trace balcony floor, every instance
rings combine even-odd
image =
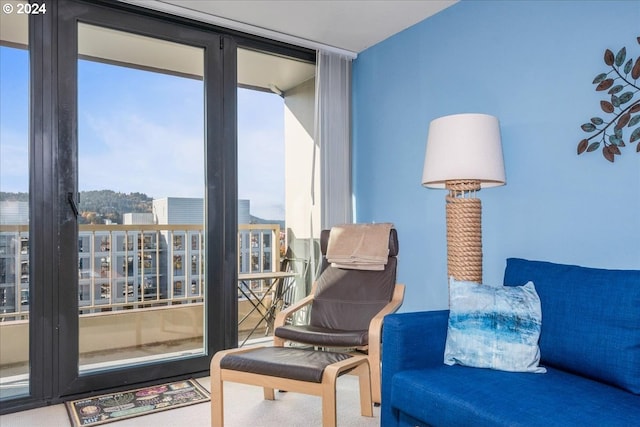
[[[175,341],[124,349],[94,352],[82,356],[81,364],[95,366],[107,364],[114,360],[122,360],[139,359],[156,355],[186,353],[199,348],[201,344],[200,340],[193,339],[191,340],[185,340]],[[18,363],[20,364],[0,365],[0,378],[4,378],[23,375],[28,371],[28,363]],[[265,328],[260,328],[255,331],[245,345],[252,345],[272,342],[272,336],[265,336]],[[238,343],[241,343],[247,336],[248,331],[240,331],[239,336]]]

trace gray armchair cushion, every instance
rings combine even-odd
[[[368,345],[368,329],[361,330],[345,331],[325,328],[309,325],[289,325],[283,327],[277,328],[277,336],[292,341],[312,344],[319,347],[361,347]]]
[[[311,312],[310,325],[322,328],[341,330],[367,330],[371,319],[391,300],[395,286],[396,270],[397,262],[396,258],[390,257],[384,271],[352,270],[336,268],[328,266],[318,279],[316,292]]]

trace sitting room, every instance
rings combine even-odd
[[[332,1],[47,0],[36,2],[1,0],[0,87],[0,426],[249,426],[640,426],[640,2],[628,0],[462,0]],[[121,170],[96,149],[96,163],[89,164],[86,124],[102,129],[106,148],[123,126],[89,113],[88,106],[113,101],[105,89],[98,98],[85,95],[87,72],[101,63],[183,79],[180,85],[156,85],[149,93],[179,88],[180,103],[170,103],[163,127],[143,125],[136,110],[114,108],[139,135],[151,135],[148,147],[129,136]],[[266,119],[260,108],[244,123],[241,108],[244,89],[277,98],[283,152],[251,167],[261,172],[276,164],[283,170],[283,219],[255,239],[251,233],[268,226],[242,210],[243,124]],[[322,292],[327,275],[361,277],[365,288],[376,268],[325,259],[336,230],[353,225],[387,226],[382,242],[384,271],[389,257],[393,269],[387,294],[369,314],[359,314],[349,292],[336,294],[342,306],[318,329],[309,310],[290,314]],[[83,176],[88,169],[112,182],[108,171],[126,170],[126,180],[141,185],[172,174],[187,175],[200,184],[198,195],[184,195],[186,220],[162,222],[162,203],[149,199],[144,223],[134,209],[119,221],[84,224]],[[339,347],[330,341],[285,343],[276,330],[298,339],[306,332],[325,334],[335,315],[358,317],[361,341]],[[132,79],[113,99],[123,103],[144,89]],[[122,40],[121,49],[90,48],[81,42],[86,40]],[[311,353],[313,380],[292,369]],[[291,278],[297,293],[289,300],[274,290]],[[134,359],[114,349],[142,344]],[[135,172],[151,164],[161,171],[152,178]],[[160,353],[150,353],[156,337],[163,336]],[[97,88],[108,83],[98,72],[91,81]],[[275,69],[283,80],[262,79]],[[24,24],[15,36],[14,17]],[[254,259],[265,271],[252,271]],[[198,112],[187,109],[195,98]]]

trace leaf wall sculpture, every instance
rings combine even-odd
[[[640,92],[640,55],[635,60],[627,57],[626,47],[622,47],[615,55],[610,49],[606,49],[604,56],[604,62],[611,69],[599,74],[594,78],[593,83],[597,92],[606,92],[607,98],[600,101],[600,108],[602,112],[612,116],[605,118],[596,116],[580,126],[583,131],[592,134],[578,142],[577,153],[579,155],[585,152],[593,152],[600,149],[604,158],[611,162],[615,162],[615,157],[622,154],[620,148],[636,143],[636,152],[640,153]],[[640,45],[640,37],[636,37],[639,45]]]

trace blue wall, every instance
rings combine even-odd
[[[616,51],[626,45],[628,58],[640,56],[640,1],[463,1],[365,51],[355,60],[353,90],[354,195],[357,222],[394,222],[400,234],[399,281],[407,285],[403,312],[447,308],[445,190],[424,189],[420,184],[429,122],[443,115],[470,112],[493,114],[500,119],[508,185],[480,191],[483,207],[484,282],[501,283],[506,257],[518,257],[607,268],[640,268],[640,154],[635,152],[636,144],[625,147],[612,165],[597,152],[576,156],[576,143],[586,135],[579,127],[595,115],[605,116],[598,107],[603,95],[594,91],[593,77],[609,68],[602,62],[605,49]]]

